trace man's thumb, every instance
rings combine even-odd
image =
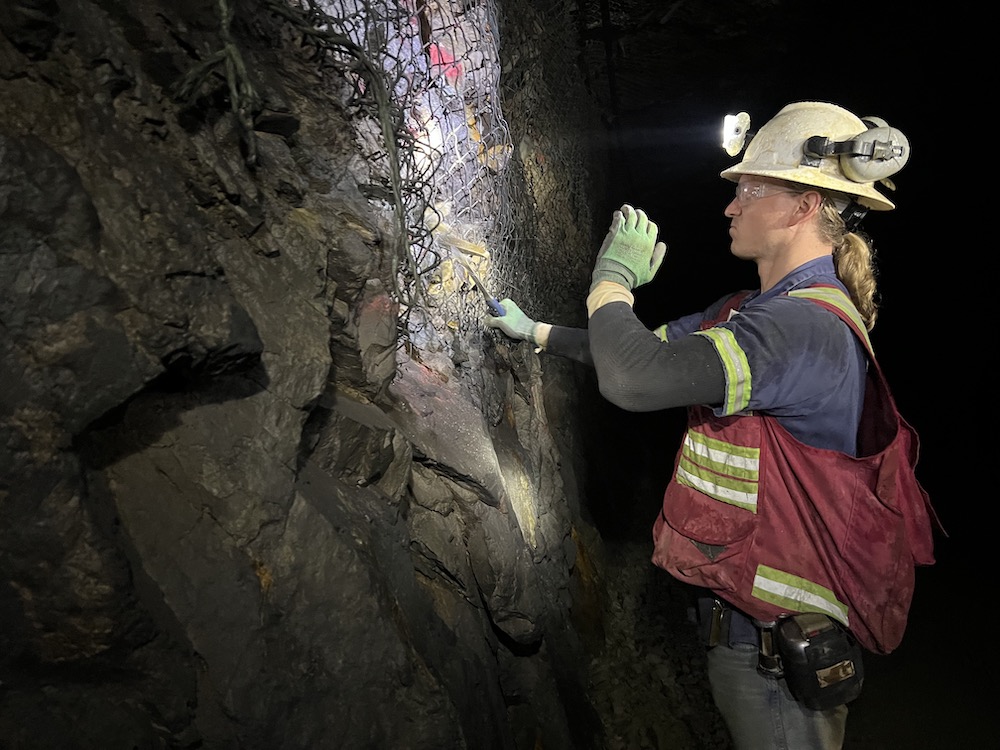
[[[651,268],[654,276],[664,259],[668,249],[667,245],[663,242],[657,242],[654,247],[651,259]]]

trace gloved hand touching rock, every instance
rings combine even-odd
[[[488,327],[498,329],[511,338],[526,341],[537,344],[535,333],[538,324],[524,313],[513,300],[505,297],[500,303],[506,312],[504,316],[493,316],[487,317],[485,322]]]
[[[613,281],[631,290],[652,280],[661,265],[667,250],[666,243],[656,241],[658,229],[656,224],[649,220],[644,212],[626,204],[613,213],[612,223],[599,252],[593,273],[591,289],[601,281]]]

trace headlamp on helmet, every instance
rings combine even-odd
[[[724,119],[722,141],[723,147],[730,156],[735,157],[742,151],[749,133],[750,117],[748,113],[741,112],[736,115],[726,115]]]

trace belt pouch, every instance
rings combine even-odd
[[[861,648],[851,634],[839,623],[825,615],[817,613],[806,613],[780,618],[774,629],[775,647],[779,654],[789,688],[795,698],[810,709],[821,710],[847,703],[860,695],[864,679],[864,673]]]

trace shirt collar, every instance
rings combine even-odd
[[[798,287],[819,283],[832,283],[842,287],[842,283],[837,278],[832,255],[825,255],[806,262],[790,272],[765,293],[761,293],[759,289],[755,291],[745,299],[741,307],[751,304],[759,304]]]

